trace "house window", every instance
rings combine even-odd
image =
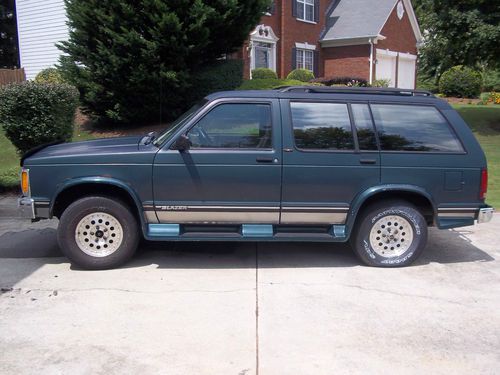
[[[271,61],[272,57],[272,49],[273,47],[271,43],[254,42],[255,54],[255,68],[266,68],[273,69]]]
[[[314,0],[296,0],[297,2],[297,18],[301,20],[313,22],[315,22],[314,8],[315,4]]]
[[[314,70],[314,50],[296,49],[296,68],[301,69],[306,69],[312,71]]]

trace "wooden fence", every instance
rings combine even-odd
[[[24,68],[20,68],[22,69],[0,69],[0,86],[15,82],[22,82],[26,80],[26,76],[25,73]]]

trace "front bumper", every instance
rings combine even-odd
[[[34,200],[28,197],[22,197],[18,199],[18,202],[19,214],[21,218],[30,219],[34,219],[36,218],[35,213],[35,205]]]
[[[479,212],[477,218],[477,222],[478,224],[482,223],[486,223],[490,221],[491,221],[492,217],[493,217],[494,209],[493,207],[485,207],[487,208],[483,208],[479,209]]]

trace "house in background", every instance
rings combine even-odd
[[[279,77],[285,78],[292,69],[301,68],[312,70],[316,77],[344,77],[361,78],[371,82],[382,79],[389,80],[391,87],[415,88],[417,50],[422,38],[414,11],[410,0],[277,0],[273,5],[269,12],[262,17],[261,22],[254,30],[238,55],[245,63],[245,76],[249,79],[252,69],[260,67],[269,68],[276,71]]]
[[[348,77],[365,79],[369,82],[382,79],[388,79],[391,87],[411,88],[415,87],[417,49],[422,39],[412,5],[410,0],[276,0],[252,32],[242,48],[232,56],[244,60],[244,76],[249,79],[253,68],[265,67],[276,71],[279,77],[285,78],[292,69],[301,68],[312,70],[316,77]],[[61,52],[55,44],[68,39],[67,19],[63,0],[16,0],[20,66],[25,68],[27,79],[33,79],[40,70],[57,64]]]
[[[20,63],[20,67],[24,67],[27,79],[34,79],[37,73],[46,68],[52,67],[58,63],[61,52],[56,46],[57,43],[68,39],[68,28],[66,24],[67,20],[65,6],[63,0],[16,0],[16,7]]]

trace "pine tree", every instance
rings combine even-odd
[[[58,47],[66,54],[61,59],[61,68],[64,74],[80,91],[83,106],[101,120],[128,123],[155,121],[161,120],[160,113],[166,118],[174,117],[189,104],[184,99],[188,90],[196,90],[193,74],[203,67],[213,64],[223,54],[232,52],[241,45],[258,22],[269,1],[264,0],[70,0],[65,0],[70,28],[69,40]]]

